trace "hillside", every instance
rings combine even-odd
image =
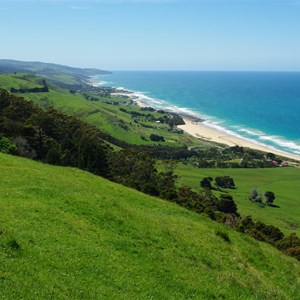
[[[0,245],[0,286],[2,299],[138,299],[193,299],[297,299],[300,292],[300,264],[295,259],[289,258],[270,246],[252,239],[211,221],[204,216],[195,214],[170,203],[153,198],[74,168],[56,167],[0,153]],[[228,234],[230,242],[217,235],[217,231]]]
[[[168,124],[155,122],[160,118],[167,118],[169,114],[152,111],[144,111],[140,108],[134,105],[131,100],[107,95],[103,95],[98,91],[89,94],[79,92],[71,93],[69,89],[61,88],[48,82],[49,92],[45,93],[14,93],[17,95],[34,102],[44,109],[51,106],[65,113],[79,118],[90,124],[94,125],[104,131],[116,138],[131,144],[149,145],[155,143],[149,139],[154,130],[158,135],[163,136],[165,140],[164,145],[170,145],[175,146],[188,144],[189,145],[195,145],[195,139],[179,132],[172,132]],[[19,74],[0,74],[0,87],[9,91],[11,88],[18,89],[28,89],[36,87],[42,87],[42,83],[43,79],[39,76],[21,73]]]
[[[5,59],[0,59],[0,74],[15,73],[28,73],[42,76],[49,81],[55,84],[59,84],[60,86],[67,87],[73,85],[81,85],[87,81],[90,76],[109,74],[110,72],[97,69],[87,68],[76,68],[57,64],[40,62],[30,62],[20,61]]]
[[[300,198],[299,200],[300,188],[299,184],[300,176],[300,168],[278,168],[256,169],[205,169],[192,167],[191,165],[186,166],[180,163],[176,168],[176,173],[179,177],[179,184],[185,184],[194,188],[200,190],[199,181],[205,177],[229,176],[233,178],[237,189],[222,189],[233,196],[238,206],[239,212],[244,216],[250,215],[256,220],[277,226],[287,235],[295,231],[299,237],[300,233]],[[267,206],[263,207],[249,201],[249,194],[255,186],[259,193],[263,194],[267,191],[273,191],[276,196],[274,207]]]

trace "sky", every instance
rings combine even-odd
[[[248,71],[300,71],[300,0],[85,0],[0,0],[0,31],[1,37],[0,58],[30,61],[39,61],[56,63],[79,67],[93,67],[108,70],[231,70]]]

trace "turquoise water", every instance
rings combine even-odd
[[[115,72],[111,75],[96,77],[100,84],[108,86],[120,87],[137,92],[141,100],[154,107],[168,109],[178,112],[192,114],[205,118],[208,125],[252,141],[286,152],[299,155],[300,151],[300,72],[166,72],[127,72]]]

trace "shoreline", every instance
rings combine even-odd
[[[205,124],[206,120],[188,113],[182,113],[174,111],[170,111],[182,117],[186,125],[181,125],[177,126],[177,127],[193,137],[201,139],[205,141],[217,143],[226,145],[231,147],[233,146],[237,146],[249,148],[261,151],[268,153],[269,152],[287,158],[295,160],[300,162],[300,155],[293,154],[275,149],[275,148],[254,142],[245,138],[239,137],[223,131],[217,129]],[[147,107],[151,107],[156,110],[158,109],[152,106],[153,105],[147,103],[147,101],[143,101],[144,95],[140,92],[136,92],[122,88],[112,88],[116,90],[111,94],[115,96],[125,96],[131,99],[137,106],[142,108]]]
[[[241,138],[211,127],[209,125],[205,124],[205,120],[192,116],[185,114],[176,114],[180,115],[183,119],[186,125],[178,125],[177,127],[185,132],[185,133],[197,138],[207,141],[226,145],[231,147],[236,146],[244,147],[253,149],[268,153],[273,153],[280,156],[298,161],[300,163],[300,155],[292,154],[285,152],[269,147]],[[144,108],[149,106],[142,101],[138,99],[132,99],[138,107]]]
[[[257,144],[248,140],[231,135],[225,132],[220,131],[207,125],[203,122],[195,122],[193,117],[181,115],[186,125],[182,125],[176,126],[181,129],[188,134],[197,138],[208,141],[217,143],[224,144],[231,147],[234,146],[246,147],[265,152],[270,152],[283,157],[289,158],[295,160],[300,161],[300,156],[288,153],[271,148],[263,145]]]

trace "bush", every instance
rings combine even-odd
[[[276,243],[277,250],[278,249],[282,251],[289,249],[287,248],[300,247],[300,240],[295,233],[293,233],[288,236],[283,238]]]
[[[150,140],[152,141],[161,142],[165,142],[165,140],[163,136],[160,136],[155,134],[151,134],[150,136]]]
[[[216,177],[215,180],[217,186],[224,188],[234,189],[235,188],[235,184],[233,179],[229,176],[218,176],[220,177]]]
[[[213,179],[212,177],[207,177],[203,178],[200,182],[200,186],[203,188],[208,189],[210,190],[214,188],[213,187],[212,188],[211,183]]]
[[[270,205],[274,202],[275,198],[275,194],[273,192],[269,191],[267,191],[266,193],[265,191],[264,197],[265,195],[266,202],[269,206]]]
[[[298,260],[300,261],[300,246],[298,246],[296,247],[290,248],[285,251],[284,253],[290,256],[294,257]]]
[[[222,212],[227,213],[237,213],[237,207],[231,195],[223,194],[222,194],[217,202],[217,209]]]
[[[251,202],[256,202],[261,203],[262,201],[262,196],[259,194],[258,193],[256,188],[253,188],[251,192],[250,191],[249,200],[253,201]]]
[[[0,152],[6,153],[9,154],[15,154],[19,151],[18,150],[15,144],[13,143],[7,138],[1,135],[0,136]]]

